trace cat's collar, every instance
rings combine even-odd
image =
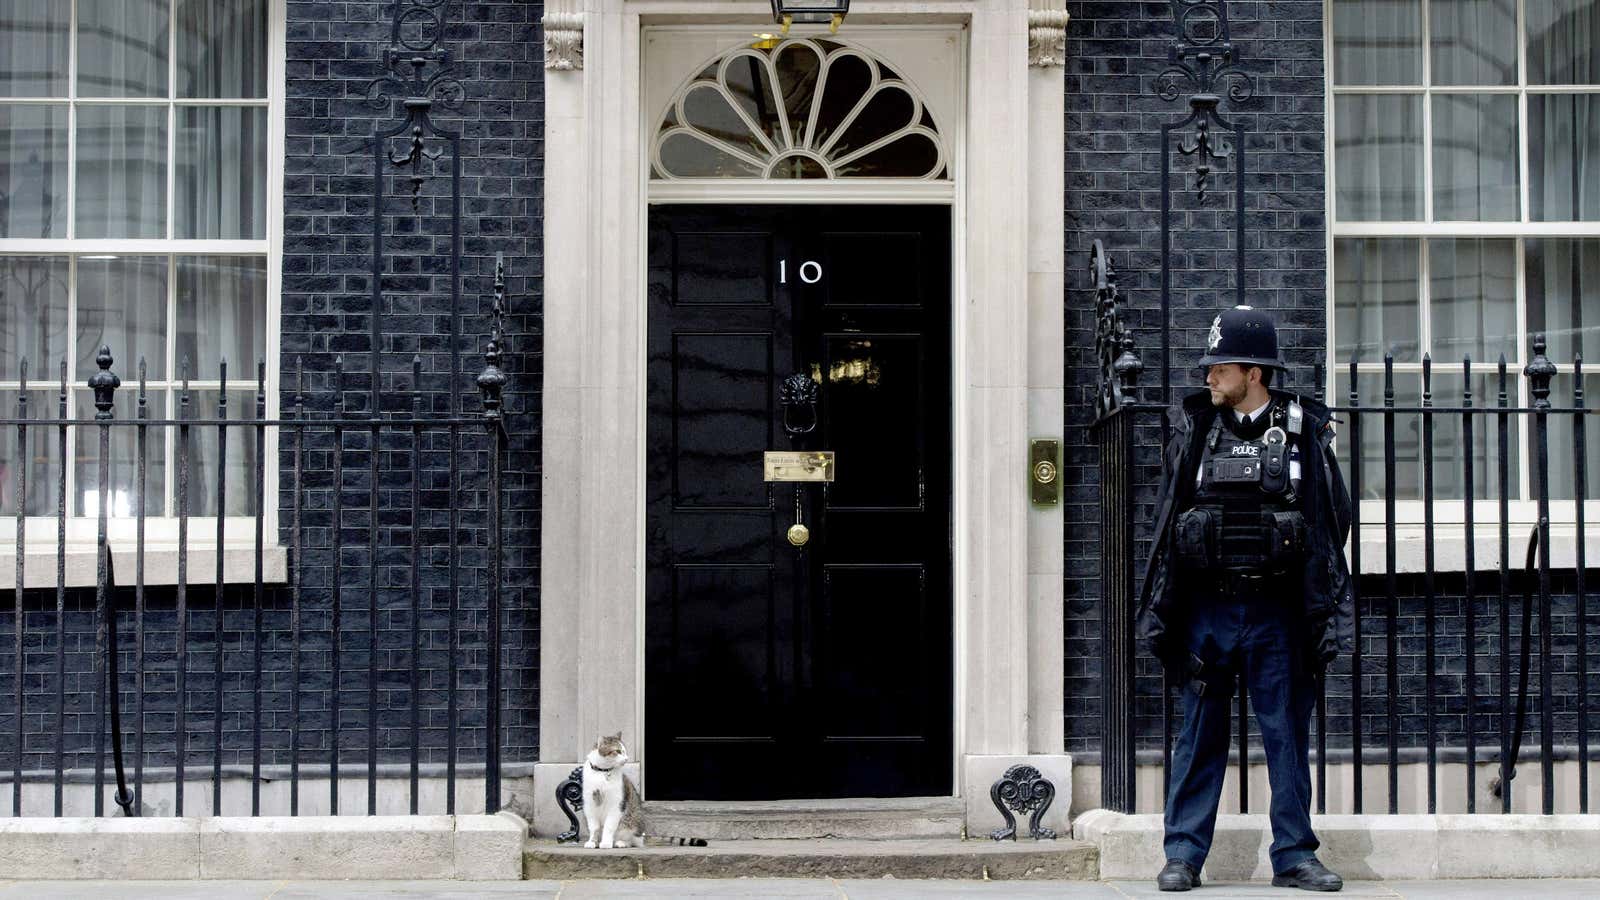
[[[618,770],[619,766],[614,766],[607,768],[602,768],[597,766],[591,761],[585,761],[589,768],[597,772],[608,775]]]

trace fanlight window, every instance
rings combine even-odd
[[[652,172],[654,178],[826,179],[856,177],[944,180],[950,177],[943,140],[934,119],[913,88],[889,67],[860,50],[826,39],[789,39],[768,50],[741,47],[704,69],[677,93],[655,136]]]

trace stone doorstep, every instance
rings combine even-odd
[[[0,820],[0,879],[105,879],[120,880],[222,878],[233,880],[268,879],[409,879],[514,880],[520,878],[520,859],[527,824],[513,814],[503,812],[496,815],[288,817],[21,818]]]
[[[1035,841],[1025,838],[1018,841],[939,839],[873,841],[869,840],[737,840],[711,843],[708,847],[652,847],[617,850],[586,849],[574,844],[557,845],[548,839],[530,839],[523,854],[523,876],[528,879],[706,878],[793,877],[1001,880],[1095,880],[1098,876],[1098,850],[1090,844],[1072,840]]]
[[[1313,826],[1321,842],[1318,858],[1347,879],[1415,880],[1478,878],[1600,878],[1600,817],[1584,815],[1479,814],[1475,815],[1313,815]],[[1081,814],[1074,823],[1073,836],[1098,848],[1100,877],[1110,879],[1152,879],[1164,861],[1162,817],[1154,814],[1127,815],[1097,808]],[[1219,815],[1211,853],[1203,875],[1225,881],[1271,878],[1268,850],[1272,839],[1267,815]]]
[[[963,824],[963,803],[959,798],[943,797],[939,798],[915,798],[758,801],[650,801],[647,807],[650,832],[661,837],[693,837],[722,841],[816,839],[892,840],[960,837]]]

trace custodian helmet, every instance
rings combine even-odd
[[[1199,360],[1198,367],[1203,369],[1216,364],[1232,363],[1283,370],[1287,368],[1280,355],[1275,326],[1270,316],[1249,306],[1240,305],[1223,311],[1215,317],[1210,329],[1205,355]]]

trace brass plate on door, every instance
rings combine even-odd
[[[764,455],[764,480],[770,482],[831,482],[835,480],[835,456],[833,451],[766,451]]]

